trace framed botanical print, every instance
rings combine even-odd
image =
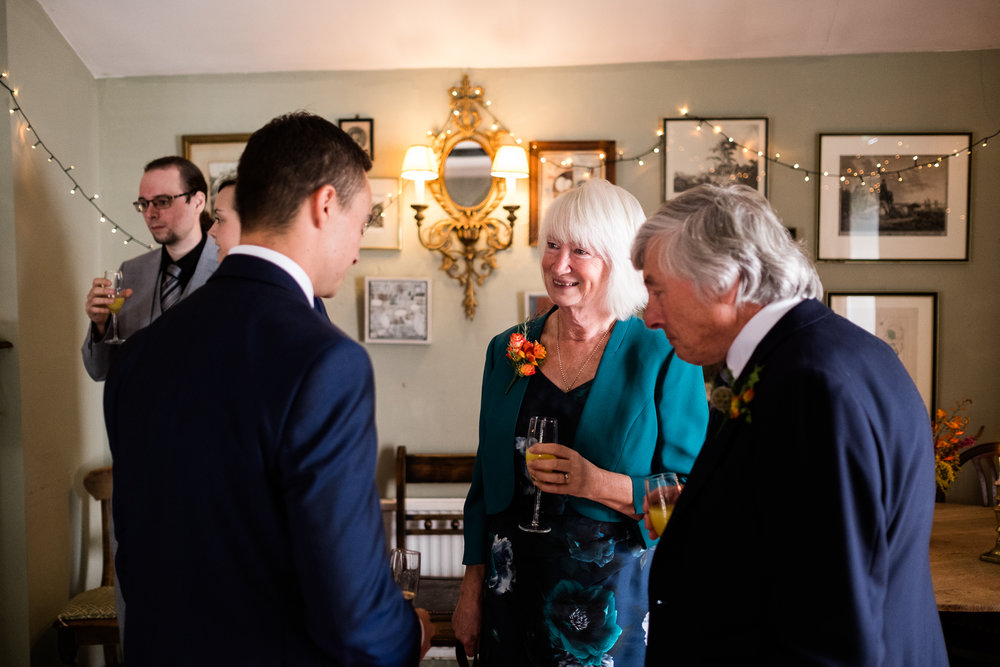
[[[529,190],[529,245],[537,246],[539,225],[550,203],[561,194],[581,184],[592,177],[602,178],[615,183],[615,142],[610,140],[592,141],[530,141]]]
[[[523,312],[523,320],[534,319],[544,314],[553,306],[553,302],[545,291],[529,291],[524,293]]]
[[[365,296],[364,343],[430,344],[431,340],[430,317],[431,284],[429,278],[399,278],[365,277]]]
[[[935,403],[936,373],[937,293],[883,293],[879,292],[865,293],[830,292],[826,298],[831,309],[884,341],[891,347],[909,373],[926,404],[929,415]]]
[[[968,259],[970,157],[968,151],[971,133],[947,134],[884,134],[854,135],[820,134],[820,171],[817,260],[915,261],[926,260],[964,261]]]
[[[684,118],[664,119],[663,124],[666,151],[663,162],[663,200],[668,199],[696,185],[708,182],[720,184],[739,183],[753,187],[766,197],[766,181],[768,118],[730,118],[698,119]]]

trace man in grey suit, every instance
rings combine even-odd
[[[178,155],[155,159],[146,166],[140,183],[138,200],[134,204],[143,217],[152,236],[163,247],[123,263],[121,268],[124,278],[126,300],[118,316],[120,337],[125,338],[148,325],[172,305],[202,285],[218,266],[217,249],[214,239],[203,233],[199,218],[207,203],[207,185],[204,177],[196,165]],[[84,365],[93,380],[105,380],[118,346],[103,343],[110,333],[108,304],[112,302],[109,279],[95,277],[86,301],[86,312],[91,321],[82,349]]]

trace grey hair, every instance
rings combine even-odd
[[[633,238],[645,219],[645,215],[637,199],[627,191],[603,179],[596,178],[557,197],[550,205],[544,216],[539,234],[538,244],[543,250],[549,242],[574,244],[586,249],[605,261],[610,270],[604,296],[607,309],[617,320],[624,320],[638,312],[646,303],[647,295],[640,272],[633,267],[629,257]]]
[[[821,298],[823,288],[816,271],[801,244],[792,239],[768,201],[756,190],[744,185],[725,185],[703,184],[685,191],[663,204],[638,232],[632,250],[632,265],[641,270],[647,260],[647,249],[654,243],[659,252],[659,269],[691,282],[699,297],[720,296],[738,282],[736,306],[747,302],[764,305],[786,298]]]

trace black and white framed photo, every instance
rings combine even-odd
[[[967,261],[968,254],[970,158],[968,152],[971,136],[968,132],[943,134],[884,134],[860,135],[820,134],[820,162],[817,260],[910,261]]]
[[[739,183],[753,187],[766,197],[766,182],[768,118],[731,118],[697,119],[683,117],[663,119],[663,128],[666,151],[663,162],[663,200],[668,199],[694,186],[709,182],[718,184]]]
[[[371,221],[364,233],[361,240],[361,249],[382,249],[397,250],[401,249],[402,235],[400,209],[399,205],[401,188],[399,180],[394,178],[370,178],[372,197]]]
[[[235,172],[241,155],[250,137],[250,133],[235,133],[231,134],[199,134],[182,136],[182,155],[200,168],[207,182],[210,193],[215,191],[215,187],[220,178]],[[211,212],[209,201],[206,208]]]
[[[935,403],[936,377],[937,293],[897,293],[881,292],[863,293],[831,292],[827,294],[827,303],[832,310],[886,342],[893,350],[909,373],[920,393],[930,414]]]
[[[364,343],[427,344],[431,342],[431,323],[430,319],[431,283],[429,278],[401,278],[365,277],[365,300]]]
[[[374,121],[370,118],[364,118],[356,117],[352,119],[338,119],[338,126],[352,138],[360,146],[364,149],[370,159],[374,160],[374,146],[373,131]]]

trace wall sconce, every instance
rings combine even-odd
[[[422,210],[426,209],[424,202],[425,185],[426,181],[438,179],[438,172],[434,152],[430,146],[422,145],[415,145],[409,147],[405,156],[401,173],[402,178],[414,181],[414,207],[422,206],[417,212],[422,218]]]
[[[433,139],[430,146],[413,146],[408,149],[401,172],[402,178],[414,181],[414,208],[419,240],[424,247],[442,256],[440,268],[464,287],[463,305],[467,319],[473,319],[478,302],[474,291],[497,267],[495,253],[511,247],[518,205],[501,206],[507,212],[506,221],[489,216],[503,201],[508,191],[515,192],[516,180],[529,176],[527,155],[523,147],[513,144],[507,131],[494,122],[487,130],[479,130],[481,112],[488,112],[481,87],[471,85],[467,75],[463,75],[461,84],[449,90],[452,110],[447,124]],[[426,205],[423,200],[425,184],[447,217],[432,224],[424,224]]]

